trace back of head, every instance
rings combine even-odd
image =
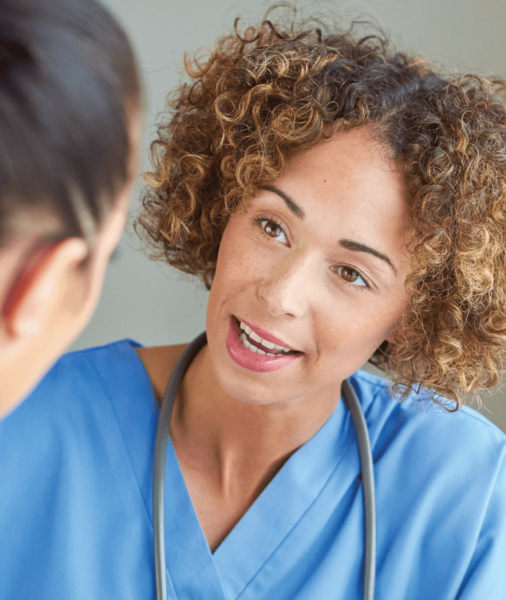
[[[94,0],[0,0],[0,248],[24,234],[27,227],[35,235],[63,237],[75,235],[86,238],[94,232],[106,216],[116,194],[128,178],[130,151],[128,117],[130,109],[138,105],[140,90],[134,55],[124,32],[108,12]]]
[[[122,232],[135,169],[140,118],[140,86],[134,55],[125,33],[111,15],[95,0],[0,0],[0,417],[20,402],[89,321],[98,301],[108,259]]]

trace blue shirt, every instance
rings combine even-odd
[[[152,470],[158,409],[150,382],[130,340],[63,356],[27,400],[0,423],[0,598],[4,600],[135,600],[155,598],[152,499]],[[467,408],[449,415],[419,396],[399,404],[388,395],[384,380],[359,370],[352,378],[367,419],[375,464],[378,521],[377,600],[506,600],[506,436],[479,414]],[[211,553],[199,524],[172,445],[168,446],[165,491],[165,524],[168,598],[182,600],[353,600],[362,599],[364,529],[357,440],[351,416],[342,400],[324,426],[293,454],[215,552]]]

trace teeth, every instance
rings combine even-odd
[[[257,335],[254,331],[250,331],[252,332],[248,333],[249,337],[255,341],[262,343],[262,341],[263,341],[261,337]]]
[[[240,328],[244,331],[245,331],[247,335],[250,335],[252,331],[250,327],[245,324],[241,322],[240,323]]]
[[[247,339],[243,339],[243,343],[247,348],[256,352],[256,347],[255,347],[251,344],[250,343]]]
[[[242,322],[239,322],[239,326],[241,330],[240,337],[244,345],[251,350],[260,354],[271,356],[277,356],[275,355],[264,351],[251,344],[248,340],[246,336],[250,338],[260,344],[267,349],[274,349],[279,350],[285,353],[290,352],[290,349],[263,339],[250,328],[249,326]]]

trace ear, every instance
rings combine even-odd
[[[40,330],[55,302],[59,302],[67,278],[87,256],[88,248],[84,240],[77,237],[72,237],[53,243],[44,244],[36,248],[16,277],[7,295],[1,311],[7,334],[12,338],[30,337],[36,335]]]

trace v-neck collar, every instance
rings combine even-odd
[[[178,599],[199,597],[234,600],[280,545],[314,502],[341,461],[353,438],[350,434],[350,415],[343,401],[339,401],[331,417],[313,436],[291,456],[212,555],[190,497],[172,442],[168,443],[165,476],[165,541],[167,568]]]

